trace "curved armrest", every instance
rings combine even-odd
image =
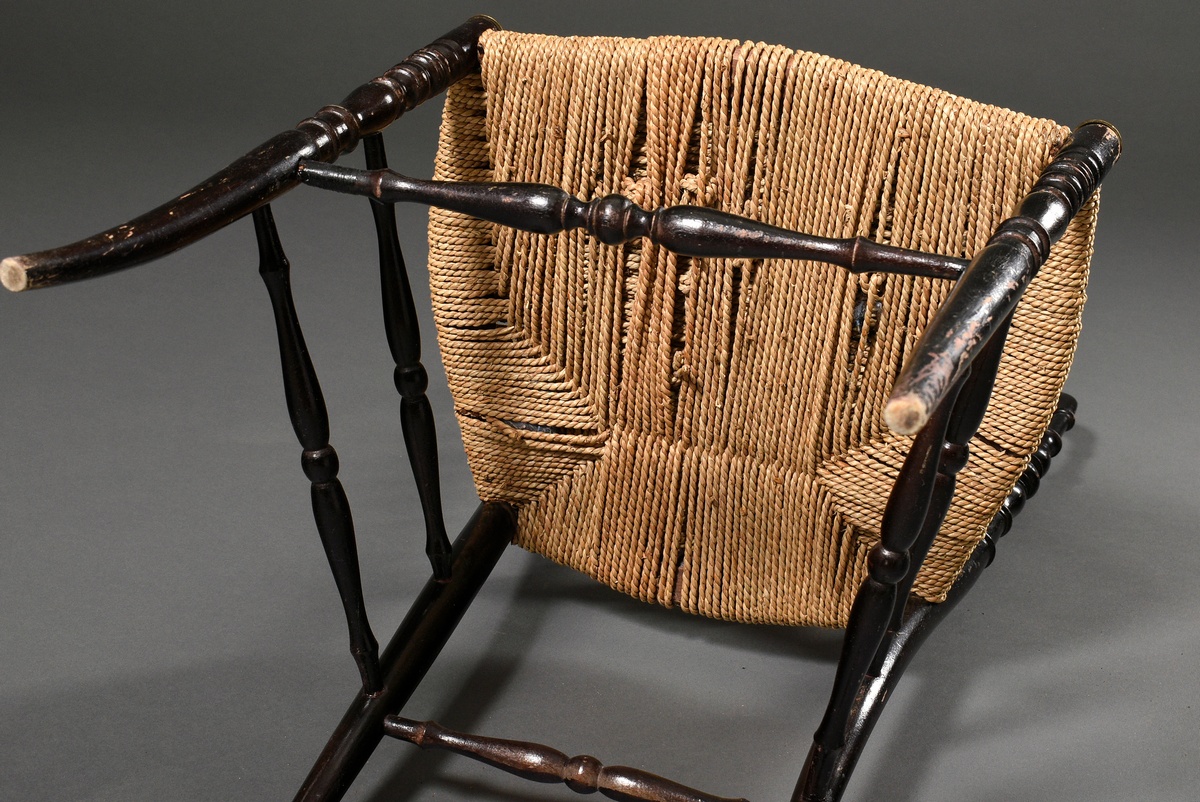
[[[478,66],[478,40],[481,33],[499,26],[491,17],[477,16],[406,58],[381,76],[357,88],[339,105],[326,106],[291,130],[279,134],[202,183],[169,202],[122,225],[67,246],[5,259],[0,264],[0,283],[13,292],[57,285],[114,272],[164,256],[220,229],[294,187],[298,183],[296,168],[302,159],[330,162],[354,148],[363,136],[379,132],[408,111],[444,90]]]
[[[888,426],[900,434],[912,434],[919,430],[983,347],[1001,327],[1050,253],[1050,248],[1065,232],[1070,222],[1098,186],[1121,153],[1121,139],[1115,127],[1102,121],[1090,121],[1079,126],[1021,203],[1015,216],[1002,223],[982,250],[973,259],[925,331],[897,379],[883,415]]]

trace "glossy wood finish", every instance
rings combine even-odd
[[[845,783],[843,753],[855,723],[855,709],[892,652],[893,643],[902,633],[911,590],[926,555],[943,522],[954,496],[957,475],[969,458],[969,443],[984,418],[1011,321],[1011,313],[988,343],[915,440],[886,506],[880,543],[870,552],[870,572],[860,589],[851,614],[833,691],[825,716],[814,737],[814,743],[796,792],[796,800],[825,800],[838,783]],[[935,459],[935,475],[927,498],[922,497],[926,486],[914,478],[918,470],[911,461],[937,433],[943,434]],[[887,572],[875,570],[876,561],[886,564],[900,559],[895,554],[902,552],[906,569],[890,591],[880,589],[880,583],[888,580]],[[918,515],[923,516],[915,536],[906,542],[902,533],[911,532]],[[889,621],[881,634],[878,629],[886,610]]]
[[[296,166],[303,159],[331,161],[356,147],[362,137],[381,131],[406,112],[443,91],[462,76],[478,68],[478,37],[482,31],[499,27],[491,17],[477,16],[417,51],[379,77],[353,90],[339,105],[328,105],[290,130],[281,133],[177,198],[131,221],[70,245],[0,261],[0,280],[7,289],[17,291],[47,287],[111,273],[164,256],[222,228],[297,185]]]
[[[421,336],[415,305],[397,233],[394,205],[372,198],[370,202],[378,241],[382,301],[387,341],[394,364],[394,383],[401,396],[402,428],[409,460],[417,486],[426,527],[426,550],[435,579],[444,580],[449,578],[451,548],[443,518],[435,422],[431,405],[425,393],[428,383],[427,374],[421,362]],[[386,154],[382,134],[373,134],[363,139],[367,167],[374,170],[387,168]]]
[[[370,197],[390,203],[417,202],[468,214],[488,221],[529,232],[551,234],[581,228],[604,243],[614,245],[643,237],[683,256],[723,258],[816,260],[837,264],[855,273],[885,272],[955,279],[967,265],[965,260],[880,244],[864,238],[831,239],[780,228],[728,213],[702,207],[683,205],[647,211],[619,194],[584,202],[556,187],[547,184],[448,182],[414,179],[389,170],[366,171],[305,161],[298,166],[300,181],[324,189]]]
[[[970,451],[969,444],[980,426],[988,406],[1011,321],[1011,314],[977,358],[967,377],[955,403],[947,429],[929,509],[921,531],[910,552],[910,568],[904,579],[897,585],[897,597],[890,626],[876,654],[870,674],[874,674],[878,665],[888,650],[888,642],[900,628],[911,590],[924,559],[940,529],[951,504],[956,486],[956,475],[966,464]]]
[[[809,802],[816,800],[835,802],[843,797],[846,787],[864,747],[887,702],[907,667],[925,640],[974,585],[989,561],[988,550],[981,545],[973,553],[944,601],[934,604],[915,596],[908,600],[900,625],[881,653],[878,668],[867,677],[860,691],[847,728],[845,743],[834,756],[836,762],[828,772],[829,785],[808,796],[803,795],[803,776],[792,802]]]
[[[330,431],[326,405],[297,317],[290,286],[290,265],[283,251],[269,205],[265,205],[252,212],[260,257],[259,271],[269,293],[276,324],[288,414],[302,448],[301,463],[305,474],[311,483],[311,502],[315,521],[347,619],[351,652],[359,669],[364,690],[373,694],[379,687],[378,645],[368,622],[361,582],[354,528],[348,499],[337,475],[339,467],[338,455],[329,443]]]
[[[1064,393],[1037,450],[1031,456],[1028,466],[990,524],[985,542],[992,545],[1010,531],[1015,516],[1024,508],[1026,501],[1034,496],[1040,488],[1041,481],[1049,470],[1053,457],[1057,456],[1062,447],[1064,434],[1074,427],[1076,419],[1077,403],[1074,397]]]
[[[708,794],[638,769],[621,766],[606,766],[590,755],[569,756],[561,751],[537,743],[490,738],[449,730],[432,721],[424,722],[393,716],[384,721],[386,734],[426,749],[444,749],[466,756],[528,780],[545,783],[562,783],[579,794],[599,793],[621,802],[747,802],[743,799],[732,799]]]
[[[1068,226],[1119,157],[1122,148],[1118,131],[1106,122],[1090,122],[1079,126],[1057,156],[1044,170],[1014,216],[1003,222],[980,252],[974,258],[921,337],[895,383],[885,411],[885,419],[890,428],[904,434],[915,433],[1016,306],[1022,294]]]
[[[400,712],[442,649],[515,533],[516,513],[509,505],[484,502],[453,544],[452,575],[448,582],[428,581],[381,656],[382,682],[378,693],[357,693],[295,798],[295,802],[336,802],[341,799],[384,735],[383,723],[386,717]]]

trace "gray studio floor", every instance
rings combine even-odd
[[[1118,4],[1014,3],[1002,9],[927,3],[901,12],[886,4],[746,3],[612,3],[578,10],[559,3],[291,4],[218,3],[184,11],[150,3],[5,5],[0,32],[0,256],[43,248],[93,233],[156,205],[479,11],[515,29],[596,34],[708,34],[771,41],[828,53],[960,94],[1069,123],[1102,116],[1122,128],[1127,152],[1106,184],[1083,339],[1068,388],[1080,401],[1079,426],[980,583],[918,656],[875,732],[846,798],[857,800],[1200,800],[1200,542],[1197,293],[1198,70],[1196,9],[1181,2],[1131,13]],[[62,289],[0,298],[0,800],[289,800],[351,697],[357,680],[282,401],[272,323],[247,223],[236,225],[159,264]],[[461,729],[530,740],[663,774],[714,793],[760,800],[787,799],[826,701],[840,644],[840,633],[724,624],[642,605],[515,549],[504,558],[408,711]],[[427,572],[380,318],[370,219],[363,205],[297,191],[274,206],[294,266],[297,303],[324,387],[358,532],[368,604],[381,640],[395,628]],[[566,788],[531,785],[473,763],[385,743],[349,797],[354,800],[571,799]],[[447,519],[456,532],[476,505],[425,316],[431,397],[439,420]],[[429,175],[438,109],[424,108],[389,136],[393,165],[418,177]],[[418,289],[425,287],[423,213],[404,209],[400,228]]]

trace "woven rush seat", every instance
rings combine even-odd
[[[883,405],[906,357],[953,283],[930,278],[849,272],[821,263],[679,257],[645,240],[611,248],[575,230],[553,237],[518,232],[434,208],[430,218],[430,273],[439,341],[471,467],[482,499],[518,505],[518,543],[640,599],[736,621],[844,626],[876,541],[885,503],[911,441],[883,424]],[[519,181],[552,183],[585,200],[620,192],[643,206],[701,205],[828,237],[862,236],[880,242],[970,259],[1015,207],[1068,136],[1071,129],[818,55],[775,46],[706,38],[564,38],[490,30],[481,37],[482,71],[449,90],[434,177],[454,181]],[[1097,209],[1095,195],[1052,251],[1015,312],[993,396],[948,514],[916,581],[914,592],[933,603],[942,600],[1041,441],[1066,378],[1078,337]]]

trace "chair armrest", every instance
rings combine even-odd
[[[1092,121],[1079,125],[1053,161],[1043,171],[1015,215],[1002,223],[982,250],[978,252],[923,333],[915,349],[899,375],[885,409],[884,418],[890,429],[902,434],[912,434],[919,430],[983,347],[1002,326],[1058,240],[1121,154],[1120,134],[1108,122]]]
[[[67,246],[5,259],[0,264],[0,280],[7,289],[16,292],[61,284],[111,273],[164,256],[219,230],[297,185],[296,168],[301,159],[329,162],[354,149],[362,137],[381,131],[404,113],[440,93],[478,66],[478,40],[481,33],[499,26],[492,18],[478,15],[413,54],[377,78],[353,90],[340,105],[328,105],[293,128],[278,135],[179,197],[122,225]]]

